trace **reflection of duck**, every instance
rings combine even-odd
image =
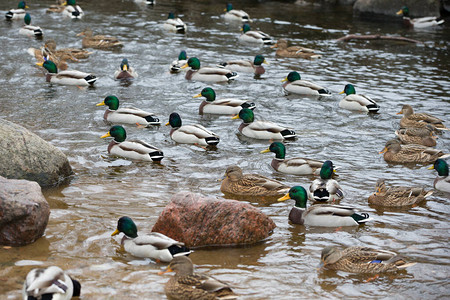
[[[84,86],[93,85],[97,79],[97,77],[91,74],[75,70],[67,70],[59,72],[57,67],[55,63],[49,60],[47,60],[41,63],[36,64],[43,67],[49,72],[46,75],[46,81],[49,82],[64,85],[69,85]]]
[[[314,49],[307,48],[299,46],[288,46],[288,41],[285,39],[279,39],[275,45],[271,46],[271,48],[277,48],[276,52],[276,56],[280,57],[295,58],[314,59],[323,57],[322,56],[322,55],[315,53]]]
[[[233,9],[233,7],[231,3],[227,3],[226,10],[225,8],[226,13],[224,15],[224,19],[229,22],[233,21],[250,22],[251,22],[249,15],[245,12],[246,11]]]
[[[208,130],[203,126],[199,124],[186,125],[182,125],[181,116],[175,112],[170,114],[169,118],[169,122],[166,123],[166,126],[171,124],[172,128],[170,134],[170,136],[175,142],[185,144],[194,144],[203,146],[207,146],[209,145],[214,146],[218,144],[220,140],[218,135]]]
[[[300,94],[300,95],[323,96],[331,96],[331,94],[328,90],[323,87],[311,82],[305,80],[301,80],[300,74],[296,71],[292,71],[281,81],[284,82],[283,86],[284,90],[288,93]]]
[[[185,78],[188,80],[195,80],[207,82],[227,82],[233,80],[238,77],[238,74],[227,69],[220,68],[216,67],[200,67],[200,63],[199,59],[195,57],[190,57],[186,64],[180,68],[185,68],[190,67],[191,69],[186,72]]]
[[[405,187],[399,186],[386,188],[385,181],[384,179],[378,179],[375,188],[376,192],[368,197],[368,202],[375,205],[394,207],[407,206],[416,204],[424,200],[433,193],[431,192],[426,192],[423,188],[415,187]]]
[[[74,0],[67,0],[65,4],[67,5],[65,9],[62,12],[63,16],[72,18],[73,19],[80,19],[84,16],[84,12],[83,11],[79,5],[76,5],[76,1]]]
[[[21,1],[18,3],[18,7],[15,9],[10,9],[5,15],[6,19],[9,20],[22,20],[25,16],[26,12],[25,9],[28,8],[25,1]]]
[[[402,9],[397,12],[397,15],[402,15],[403,17],[403,21],[406,26],[416,28],[423,28],[435,26],[445,23],[443,19],[438,19],[438,17],[434,16],[417,18],[411,19],[409,16],[409,8],[405,5]]]
[[[113,49],[123,47],[123,44],[115,37],[108,36],[102,35],[93,35],[93,33],[91,29],[85,29],[84,31],[76,35],[79,36],[84,36],[82,42],[83,49],[84,48],[109,49]]]
[[[399,141],[395,139],[387,141],[383,150],[378,153],[384,154],[384,161],[392,163],[433,163],[436,159],[441,158],[448,157],[449,155],[444,153],[440,150],[429,147],[424,146],[415,144],[401,145]]]
[[[216,93],[211,87],[207,87],[202,90],[200,94],[194,96],[195,99],[202,96],[206,98],[199,106],[199,114],[212,114],[231,115],[238,114],[242,108],[248,108],[253,110],[255,108],[255,104],[249,101],[229,98],[223,99],[216,99]]]
[[[264,63],[268,64],[263,55],[256,55],[253,61],[253,62],[249,60],[233,60],[222,63],[218,65],[218,66],[222,68],[226,68],[232,71],[248,73],[253,73],[256,75],[261,75],[265,73],[265,68],[261,65]]]
[[[432,166],[427,169],[436,169],[436,172],[437,170],[439,176],[434,180],[434,184],[433,184],[435,189],[450,193],[450,182],[449,169],[448,165],[446,161],[442,159],[437,159]]]
[[[339,107],[352,111],[371,112],[378,112],[380,106],[373,100],[367,96],[359,94],[356,94],[355,87],[351,84],[347,84],[344,89],[345,90],[339,93],[341,94],[345,93],[346,95],[339,103]]]
[[[425,113],[414,113],[413,108],[409,105],[403,105],[402,110],[396,114],[403,114],[402,120],[401,118],[400,123],[400,127],[404,128],[413,127],[427,127],[427,125],[431,125],[434,128],[440,129],[444,129],[448,130],[443,123],[443,120],[429,114]]]
[[[313,201],[324,202],[333,202],[341,200],[344,196],[343,192],[340,186],[336,180],[332,179],[332,176],[335,171],[332,161],[325,161],[322,166],[320,172],[320,178],[314,180],[310,186],[309,191],[309,199]]]
[[[41,28],[39,26],[35,26],[31,25],[31,17],[29,13],[26,13],[24,17],[24,21],[25,25],[19,30],[19,34],[24,35],[31,37],[34,36],[38,38],[40,38],[43,36],[43,32]]]
[[[168,31],[172,32],[181,33],[185,33],[187,28],[186,24],[179,18],[175,18],[175,16],[173,12],[170,12],[168,16],[168,18],[163,25],[163,28]]]
[[[130,66],[127,58],[124,58],[121,63],[120,65],[120,69],[116,71],[115,70],[114,77],[116,79],[130,79],[137,78],[138,76],[137,72],[135,71],[133,67]]]
[[[240,35],[239,40],[240,42],[247,43],[260,44],[264,44],[268,45],[273,44],[273,41],[271,37],[267,34],[261,31],[257,31],[251,30],[250,25],[246,23],[245,23],[242,28],[243,34]]]

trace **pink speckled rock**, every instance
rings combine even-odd
[[[181,192],[176,194],[162,212],[152,230],[154,232],[160,232],[176,240],[183,242],[189,247],[194,247],[214,245],[228,245],[249,244],[258,242],[268,237],[276,226],[272,220],[258,209],[249,204],[233,200],[227,200],[219,198],[206,197],[201,195],[188,192]]]

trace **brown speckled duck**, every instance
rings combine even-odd
[[[448,157],[449,155],[440,150],[425,146],[421,145],[413,144],[405,145],[401,145],[399,141],[395,139],[387,141],[383,150],[378,153],[384,154],[384,161],[391,163],[433,163],[436,159],[440,158]]]
[[[376,192],[368,197],[368,202],[375,205],[391,207],[397,207],[414,205],[424,200],[434,192],[431,191],[425,191],[424,188],[416,187],[407,187],[399,186],[386,188],[385,179],[378,179],[375,188]]]
[[[429,124],[435,128],[448,130],[443,123],[443,120],[426,113],[414,113],[413,108],[409,105],[403,105],[402,110],[396,114],[404,114],[400,122],[400,127],[404,128],[411,127],[425,127]]]
[[[281,57],[294,58],[315,59],[320,58],[323,56],[322,55],[315,53],[314,49],[307,48],[299,46],[288,46],[288,41],[285,39],[279,39],[275,45],[271,46],[271,48],[277,48],[276,52],[276,56]]]
[[[423,145],[428,147],[432,147],[436,146],[436,142],[437,136],[433,135],[435,129],[430,125],[425,126],[427,127],[415,128],[416,127],[401,128],[395,131],[395,134],[400,141],[404,144],[416,144]]]
[[[84,31],[76,35],[79,36],[84,36],[82,42],[82,47],[85,48],[93,48],[106,50],[109,49],[114,49],[123,47],[123,44],[115,37],[108,36],[102,35],[93,35],[93,31],[90,29],[85,29]]]

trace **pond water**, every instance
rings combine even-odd
[[[264,243],[243,247],[198,249],[190,256],[198,269],[230,284],[243,299],[266,299],[419,298],[428,299],[449,297],[449,195],[437,191],[424,203],[409,209],[385,210],[367,205],[367,198],[373,192],[376,180],[384,176],[389,184],[431,188],[437,173],[422,166],[388,165],[379,153],[387,140],[393,138],[400,119],[396,114],[403,104],[411,104],[416,111],[431,113],[450,124],[449,44],[450,30],[446,27],[416,31],[403,28],[401,18],[373,16],[369,19],[353,15],[352,7],[276,2],[234,1],[234,7],[247,11],[253,19],[252,27],[266,32],[275,38],[286,38],[295,44],[317,49],[324,57],[315,61],[276,57],[273,49],[238,44],[239,24],[227,24],[221,17],[225,4],[214,1],[158,1],[155,6],[140,5],[132,1],[107,1],[79,1],[86,14],[82,21],[70,21],[57,14],[46,14],[46,9],[53,1],[29,1],[32,23],[43,27],[45,39],[54,38],[60,47],[81,47],[81,39],[75,35],[90,26],[96,34],[115,35],[126,44],[121,51],[94,50],[90,58],[69,65],[74,69],[95,73],[99,78],[93,89],[48,84],[33,58],[25,52],[28,47],[39,48],[43,42],[18,35],[21,22],[3,22],[0,28],[2,49],[0,87],[0,117],[24,126],[59,148],[67,155],[75,174],[67,185],[44,191],[51,208],[50,220],[44,237],[29,246],[17,248],[0,248],[0,299],[19,299],[21,285],[32,264],[59,265],[82,283],[82,299],[164,299],[164,284],[170,277],[156,274],[166,265],[132,257],[119,250],[120,237],[111,238],[119,217],[126,215],[134,219],[141,233],[149,232],[162,210],[175,193],[186,190],[220,198],[219,181],[228,165],[237,164],[245,170],[277,179],[287,184],[308,187],[313,177],[279,174],[269,166],[274,154],[259,154],[270,142],[244,139],[237,131],[240,122],[227,116],[198,116],[200,100],[191,98],[208,85],[215,89],[218,97],[233,97],[254,100],[257,118],[270,120],[295,129],[299,138],[287,143],[287,157],[303,156],[323,160],[331,160],[340,167],[338,180],[345,192],[344,204],[352,205],[370,214],[374,222],[358,228],[322,229],[291,225],[287,218],[293,202],[271,203],[250,202],[274,220],[278,228]],[[142,139],[162,149],[165,155],[161,165],[108,157],[106,140],[99,138],[110,128],[103,120],[104,107],[94,106],[110,94],[116,94],[122,103],[153,111],[166,123],[171,112],[179,112],[185,124],[199,123],[218,134],[221,140],[216,150],[206,151],[199,147],[175,144],[169,137],[170,127],[163,126],[146,129],[126,125],[128,137]],[[349,246],[363,245],[395,251],[418,263],[403,273],[375,278],[341,272],[317,271],[321,249],[329,245]],[[231,84],[209,84],[187,81],[182,74],[170,74],[167,67],[183,48],[189,56],[198,56],[204,66],[232,59],[251,58],[262,53],[270,63],[260,80],[244,73]],[[281,80],[292,70],[298,70],[303,78],[325,86],[333,92],[333,97],[322,99],[283,95]],[[369,95],[381,105],[380,114],[370,115],[339,110],[340,91],[351,82],[359,93]],[[334,40],[350,33],[397,35],[424,41],[424,45],[405,43],[373,41],[338,43]],[[125,56],[140,75],[129,85],[113,80],[113,74]],[[185,35],[167,34],[160,27],[171,10],[189,25]],[[438,138],[437,148],[449,151],[448,132]],[[17,5],[15,1],[3,1],[0,8],[5,11]]]

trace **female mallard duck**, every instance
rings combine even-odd
[[[248,43],[265,45],[269,45],[273,44],[273,41],[271,37],[267,34],[261,31],[255,31],[251,30],[250,25],[246,23],[245,23],[242,28],[243,34],[239,36],[239,41],[243,43]]]
[[[17,8],[9,10],[5,15],[6,19],[9,20],[23,20],[23,17],[24,19],[26,13],[25,9],[28,8],[28,7],[25,2],[26,1],[20,1]]]
[[[199,59],[195,57],[190,57],[186,64],[181,67],[183,69],[188,67],[192,68],[186,72],[185,78],[188,80],[195,80],[207,82],[227,82],[234,79],[238,77],[238,74],[227,69],[220,68],[216,67],[206,67],[200,68],[200,63]]]
[[[228,285],[207,275],[194,273],[194,267],[192,262],[187,256],[182,256],[178,257],[175,257],[170,263],[165,271],[162,271],[158,274],[162,274],[170,272],[175,272],[175,275],[165,284],[165,292],[168,299],[175,300],[182,300],[191,299],[202,300],[225,299],[237,299],[237,296]]]
[[[175,16],[173,12],[170,12],[168,15],[168,19],[164,22],[163,27],[163,29],[170,32],[181,33],[185,33],[187,28],[186,24],[179,18],[175,18]]]
[[[140,140],[132,140],[126,141],[126,131],[122,126],[118,125],[113,125],[110,129],[105,135],[101,136],[101,138],[111,137],[115,138],[108,144],[108,152],[112,155],[129,159],[133,160],[146,161],[153,161],[160,162],[164,156],[163,152],[159,149]]]
[[[393,207],[397,207],[414,205],[424,200],[433,193],[427,190],[426,192],[423,188],[415,187],[406,187],[398,186],[394,187],[386,188],[385,181],[384,179],[378,179],[375,188],[376,192],[368,197],[368,203],[381,206]]]
[[[86,86],[93,85],[97,79],[97,77],[91,74],[78,71],[74,70],[69,70],[58,72],[58,69],[55,63],[49,60],[47,60],[42,63],[37,63],[37,65],[45,68],[48,72],[46,75],[46,81],[49,82],[58,84],[67,85]]]
[[[135,107],[119,108],[119,100],[115,95],[110,95],[105,98],[101,103],[96,104],[96,106],[100,106],[105,105],[109,107],[105,112],[103,117],[105,121],[115,124],[115,123],[130,124],[137,124],[142,125],[146,127],[153,125],[160,125],[161,123],[159,119],[152,113],[150,113]]]
[[[303,158],[297,157],[295,158],[285,159],[285,155],[286,149],[284,144],[280,142],[274,142],[267,148],[259,153],[265,153],[272,152],[276,155],[271,162],[271,166],[277,171],[288,174],[299,175],[303,175],[318,174],[324,162]]]
[[[43,36],[43,32],[41,28],[39,26],[35,26],[31,25],[31,17],[29,13],[26,13],[24,17],[24,21],[25,25],[19,30],[19,34],[24,35],[31,37],[35,37],[40,38]]]
[[[400,256],[393,252],[385,250],[378,250],[367,247],[353,246],[355,247],[349,247],[343,250],[340,250],[336,247],[326,247],[322,250],[321,259],[321,267],[325,267],[332,270],[339,270],[354,273],[371,273],[394,272],[401,270],[416,264],[414,263],[407,263],[402,256]]]
[[[138,77],[138,75],[136,71],[135,71],[133,67],[130,67],[129,63],[127,58],[124,58],[121,63],[120,65],[120,69],[116,71],[115,70],[114,77],[116,79],[133,79]]]
[[[104,49],[102,50],[108,49],[112,49],[119,48],[123,47],[123,44],[115,37],[108,36],[102,35],[97,35],[93,36],[93,33],[91,29],[87,29],[82,32],[76,35],[79,36],[84,36],[82,42],[82,47],[85,48],[89,48]]]
[[[84,49],[76,48],[71,48],[55,49],[57,48],[55,40],[51,39],[45,42],[44,47],[45,52],[51,53],[57,57],[59,57],[63,55],[67,55],[69,60],[76,62],[80,59],[86,59],[94,52],[90,52]]]
[[[290,199],[295,200],[295,205],[291,210],[289,214],[289,220],[294,224],[308,225],[312,226],[327,227],[354,226],[360,225],[372,220],[367,213],[357,214],[355,208],[346,206],[321,204],[316,205],[306,208],[307,198],[307,192],[302,186],[293,186],[286,195],[278,199],[278,201],[284,201]]]
[[[403,17],[403,22],[406,26],[414,28],[425,28],[439,25],[444,23],[444,20],[439,18],[435,16],[417,18],[411,19],[409,16],[409,8],[405,6],[395,14],[404,16]]]
[[[253,110],[255,108],[255,104],[249,101],[229,98],[223,99],[216,99],[216,94],[214,90],[210,87],[206,87],[197,95],[193,96],[195,99],[202,96],[206,98],[199,106],[199,115],[207,114],[211,114],[232,115],[238,114],[242,108],[248,108]]]
[[[373,100],[367,96],[359,94],[356,94],[355,87],[351,84],[346,84],[344,90],[338,94],[347,94],[339,103],[339,107],[345,109],[352,111],[369,112],[378,112],[380,106]]]
[[[449,156],[449,154],[444,154],[443,151],[429,147],[424,146],[415,144],[401,145],[399,141],[394,139],[387,141],[383,150],[378,153],[384,154],[384,161],[391,163],[433,163],[436,159],[440,158],[444,158]]]
[[[432,166],[427,169],[436,169],[436,172],[437,170],[439,176],[434,180],[434,188],[438,190],[450,193],[450,182],[449,169],[448,165],[446,161],[442,159],[437,159]]]
[[[182,50],[179,55],[177,60],[174,60],[171,64],[169,68],[169,71],[172,73],[178,73],[181,71],[182,65],[183,67],[186,63],[187,65],[187,55],[185,50]]]
[[[203,126],[198,124],[186,125],[182,125],[181,116],[175,112],[170,114],[169,121],[166,125],[171,125],[172,127],[170,134],[170,136],[174,141],[178,143],[189,144],[194,144],[204,146],[214,146],[218,144],[220,140],[218,135],[208,130]]]
[[[189,255],[192,251],[184,245],[184,243],[177,241],[160,233],[152,232],[147,235],[138,236],[137,231],[137,227],[133,220],[127,216],[123,216],[118,221],[117,228],[110,236],[114,236],[122,232],[124,235],[121,241],[125,251],[136,257],[143,258],[149,258],[163,262],[170,262],[173,258],[181,256]]]
[[[284,82],[283,86],[284,90],[288,93],[300,94],[300,95],[323,96],[331,96],[331,94],[328,90],[323,87],[311,82],[305,80],[301,80],[300,74],[296,71],[292,71],[281,81]]]
[[[397,115],[402,114],[404,115],[400,121],[400,127],[404,128],[411,127],[427,127],[427,125],[433,126],[433,128],[441,130],[448,130],[443,123],[443,120],[426,113],[414,113],[413,108],[409,105],[403,105],[401,111],[397,113]]]
[[[245,22],[252,22],[252,21],[249,16],[245,11],[233,9],[233,7],[231,3],[227,3],[224,16],[225,21],[230,22],[236,21]]]
[[[69,299],[80,296],[81,286],[79,281],[73,279],[60,268],[56,266],[51,266],[44,269],[41,268],[37,269],[33,269],[27,274],[26,279],[23,285],[22,294],[24,300],[53,299],[69,300]]]
[[[320,172],[320,179],[315,179],[310,186],[309,191],[309,199],[313,201],[324,202],[333,202],[341,200],[344,196],[343,192],[337,181],[331,178],[334,172],[335,172],[333,164],[331,161],[325,161],[322,166]]]
[[[423,145],[428,147],[432,147],[436,146],[436,138],[438,137],[433,135],[434,130],[431,125],[427,125],[427,127],[419,128],[409,127],[411,128],[401,128],[395,131],[395,134],[400,141],[404,144],[416,144]]]
[[[237,196],[255,196],[276,197],[285,194],[290,188],[280,182],[263,176],[258,174],[243,174],[242,169],[235,165],[227,168],[225,173],[225,177],[222,181],[221,187],[220,189],[222,193]]]
[[[79,5],[76,5],[76,1],[74,0],[67,0],[66,3],[63,4],[68,6],[62,11],[63,16],[68,17],[74,19],[80,19],[84,16],[84,12],[83,11]]]
[[[263,55],[256,55],[253,61],[253,62],[249,60],[233,60],[222,63],[218,65],[221,68],[226,68],[232,71],[248,73],[253,73],[256,75],[261,75],[265,73],[265,69],[262,65],[262,63],[268,64]]]
[[[315,53],[314,49],[307,48],[299,46],[288,46],[288,41],[285,39],[279,39],[275,45],[271,46],[271,48],[277,48],[276,52],[276,56],[279,57],[295,58],[314,59],[320,58],[323,56],[322,55]]]
[[[243,135],[252,138],[257,139],[276,140],[291,139],[296,137],[296,133],[294,131],[282,126],[276,124],[270,121],[260,120],[254,121],[254,114],[252,110],[247,108],[244,108],[240,110],[239,114],[233,117],[232,119],[242,119],[242,122],[238,129]]]

